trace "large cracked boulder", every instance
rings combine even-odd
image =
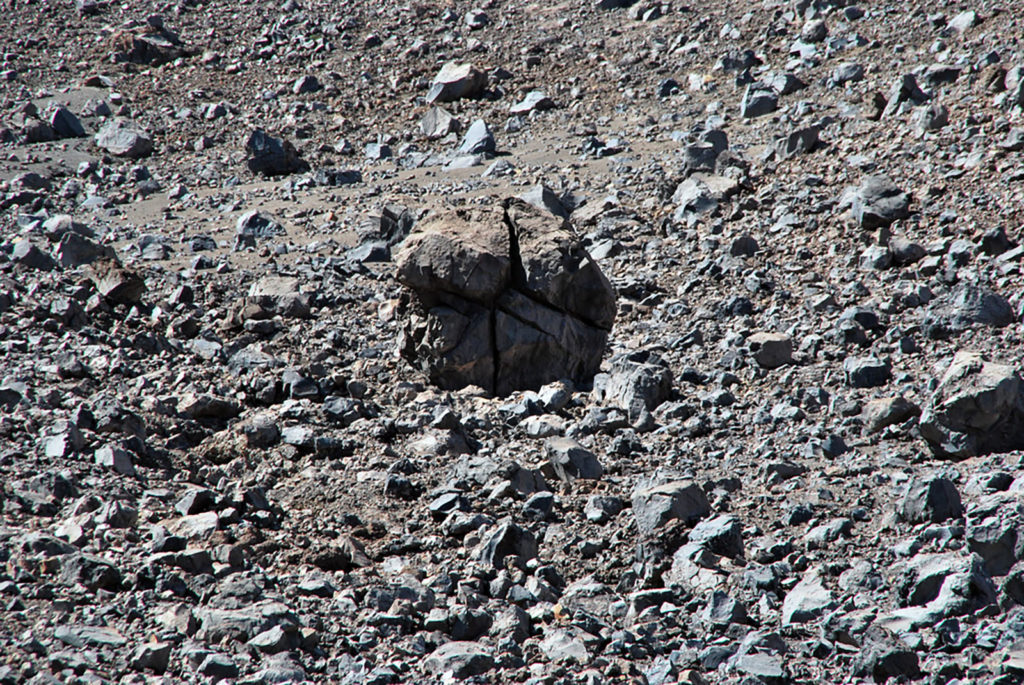
[[[962,351],[955,355],[920,421],[920,432],[936,456],[958,459],[985,454],[1006,452],[1024,448],[1024,383],[1012,366],[987,361],[978,353]]]
[[[403,356],[427,373],[435,384],[450,390],[474,384],[501,396],[520,389],[535,389],[548,382],[564,378],[583,384],[597,372],[616,311],[615,294],[609,282],[575,237],[566,222],[515,198],[501,204],[442,212],[424,222],[405,242],[397,258],[397,279],[414,293],[415,304],[400,343]]]

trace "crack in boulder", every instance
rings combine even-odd
[[[397,258],[397,279],[412,292],[414,303],[405,327],[400,346],[403,357],[426,372],[433,383],[448,390],[475,384],[498,396],[522,389],[534,389],[559,378],[585,384],[597,373],[616,311],[615,294],[609,282],[574,235],[567,221],[514,198],[492,206],[444,211],[425,221],[405,242]]]

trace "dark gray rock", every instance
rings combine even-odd
[[[673,481],[661,483],[642,481],[632,494],[632,509],[639,530],[642,535],[650,535],[670,521],[678,519],[690,524],[694,524],[711,512],[710,504],[704,492],[697,484],[690,481]]]
[[[672,375],[666,362],[656,355],[642,351],[611,360],[609,372],[600,374],[594,378],[592,395],[597,402],[626,410],[629,420],[636,421],[643,414],[654,410],[671,396],[672,388]]]
[[[462,142],[457,152],[462,155],[490,155],[496,153],[496,143],[493,134],[483,119],[477,119],[470,125],[465,134]]]
[[[819,136],[821,130],[819,126],[814,125],[795,130],[776,144],[776,151],[779,158],[787,159],[811,152],[819,146],[820,142]]]
[[[47,254],[29,240],[23,238],[14,243],[14,247],[10,255],[11,261],[15,263],[31,269],[42,271],[50,271],[56,268],[56,262]]]
[[[892,376],[891,367],[889,363],[874,357],[862,358],[849,357],[844,362],[843,367],[847,384],[855,388],[867,388],[887,385]]]
[[[955,355],[920,419],[920,432],[935,455],[946,458],[960,458],[1024,448],[1024,386],[1019,375],[1011,366],[987,361],[978,353],[962,351]]]
[[[716,554],[731,558],[743,557],[744,547],[742,532],[742,526],[738,518],[732,515],[724,514],[697,523],[689,533],[689,542],[706,548]]]
[[[257,128],[249,136],[244,146],[247,156],[246,163],[249,170],[253,173],[270,177],[284,175],[308,170],[308,164],[303,161],[294,147],[289,141],[272,137],[262,130]]]
[[[495,660],[490,649],[478,642],[454,641],[440,646],[423,660],[424,667],[427,671],[435,676],[439,677],[446,673],[451,673],[454,678],[462,680],[487,673],[495,667]]]
[[[538,549],[537,543],[533,534],[509,520],[504,520],[482,540],[478,556],[481,563],[491,568],[498,569],[504,568],[504,559],[509,556],[515,557],[523,562],[536,557]]]
[[[257,210],[252,210],[240,216],[236,224],[236,232],[234,250],[238,251],[247,248],[255,248],[259,242],[273,237],[285,235],[286,231],[282,225],[270,216]]]
[[[932,522],[937,523],[961,517],[964,512],[959,493],[950,479],[939,477],[915,478],[908,483],[906,491],[898,507],[898,514],[902,520],[912,523]]]
[[[972,283],[965,283],[958,287],[952,295],[936,299],[930,305],[925,315],[923,324],[927,335],[934,339],[942,339],[977,325],[1001,328],[1013,323],[1018,318],[1009,302],[1001,295],[984,286]]]
[[[590,495],[584,509],[584,514],[589,522],[603,524],[615,517],[624,509],[625,505],[621,498],[613,496]]]
[[[745,118],[755,118],[766,115],[775,111],[778,107],[778,96],[775,91],[765,88],[757,88],[754,83],[747,86],[741,104],[741,116]]]
[[[905,679],[916,680],[921,674],[918,654],[897,636],[878,626],[869,626],[862,641],[860,650],[854,658],[852,665],[852,672],[855,677],[870,678],[879,683],[888,682],[892,679]]]
[[[545,444],[545,449],[547,453],[554,476],[565,482],[570,482],[577,479],[585,479],[596,480],[602,477],[604,470],[596,455],[582,446],[577,441],[570,438],[559,437],[548,440]]]
[[[866,176],[854,193],[852,207],[853,216],[862,229],[871,229],[891,225],[894,221],[908,218],[910,199],[888,176],[882,175]]]
[[[84,137],[86,133],[82,125],[76,116],[64,106],[57,106],[47,111],[47,122],[54,131],[58,138],[63,138]]]

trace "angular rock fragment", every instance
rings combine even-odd
[[[615,298],[611,286],[562,221],[519,200],[506,200],[502,206],[442,213],[424,223],[405,241],[397,260],[397,278],[416,295],[416,307],[405,329],[402,355],[428,373],[432,381],[449,390],[474,384],[501,396],[517,389],[533,389],[563,377],[583,384],[596,373],[615,314]]]
[[[673,379],[667,363],[655,355],[643,352],[638,353],[613,359],[608,372],[600,374],[594,378],[593,396],[598,402],[619,407],[626,410],[631,421],[636,421],[643,413],[652,411],[671,396]]]
[[[102,127],[95,137],[94,141],[96,146],[116,156],[136,159],[148,156],[154,149],[152,137],[139,123],[123,118],[117,118],[110,121]]]
[[[881,398],[869,401],[864,407],[862,415],[865,424],[865,428],[868,433],[876,433],[889,426],[902,423],[913,417],[920,415],[921,411],[920,407],[900,396],[890,398]]]
[[[285,235],[286,231],[282,225],[270,216],[257,210],[252,210],[240,216],[236,224],[236,235],[233,250],[238,251],[247,248],[255,248],[259,242],[268,238]]]
[[[443,108],[435,106],[429,109],[420,121],[420,131],[426,137],[432,140],[442,138],[451,133],[458,133],[462,127],[461,122]]]
[[[452,677],[462,680],[475,676],[483,675],[495,667],[495,661],[490,650],[479,642],[453,641],[440,646],[425,659],[424,664],[426,670],[438,677],[446,673],[450,673]]]
[[[954,485],[949,479],[940,477],[915,478],[907,486],[906,492],[898,507],[898,515],[905,521],[912,523],[930,522],[939,523],[952,518],[957,518],[963,515],[963,508],[959,493]]]
[[[247,155],[246,165],[251,172],[270,177],[290,174],[307,170],[309,165],[302,160],[294,147],[289,141],[272,137],[261,129],[257,128],[250,135],[245,144],[245,151]]]
[[[519,102],[511,106],[509,110],[511,115],[523,114],[527,114],[533,111],[543,111],[551,109],[555,107],[554,101],[541,91],[531,91]]]
[[[895,221],[909,217],[909,196],[897,187],[887,175],[873,175],[865,178],[855,192],[852,207],[853,216],[860,227],[868,230],[892,224]]]
[[[632,494],[632,506],[638,529],[642,535],[650,535],[671,520],[679,519],[692,524],[710,513],[710,506],[706,494],[697,484],[690,481],[672,481],[660,484],[640,484]]]
[[[785,334],[760,332],[750,336],[747,341],[756,362],[763,368],[774,369],[792,363],[793,346],[791,337]]]
[[[61,106],[56,106],[47,111],[47,122],[59,138],[85,137],[86,133],[79,119],[69,110],[65,107]]]
[[[766,115],[775,111],[778,107],[778,96],[775,91],[763,87],[759,89],[755,87],[755,84],[750,84],[744,94],[741,104],[741,116],[745,118],[755,118]]]
[[[955,355],[920,419],[920,432],[935,455],[946,458],[960,459],[978,455],[1024,449],[1024,383],[1012,366],[988,361],[978,353],[962,351]]]
[[[595,480],[600,478],[605,472],[596,455],[571,438],[554,438],[546,442],[545,447],[555,476],[564,481],[569,482],[578,478]]]
[[[428,103],[443,102],[452,102],[467,97],[471,97],[480,93],[487,85],[487,76],[470,64],[461,64],[450,62],[445,64],[435,77],[427,94],[426,99]]]
[[[126,268],[115,260],[101,259],[93,263],[89,268],[90,277],[101,295],[116,304],[133,304],[139,302],[142,296],[147,290],[145,280],[134,271]]]
[[[851,387],[860,388],[878,387],[887,384],[892,377],[891,364],[875,357],[861,358],[849,357],[844,361],[843,366],[847,382]]]

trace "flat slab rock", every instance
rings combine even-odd
[[[616,313],[615,295],[610,283],[562,219],[514,198],[489,206],[446,211],[426,220],[404,243],[397,259],[397,279],[414,293],[415,303],[400,343],[403,356],[426,373],[440,387],[455,390],[472,384],[501,396],[520,389],[534,389],[558,379],[586,382],[597,372]]]

